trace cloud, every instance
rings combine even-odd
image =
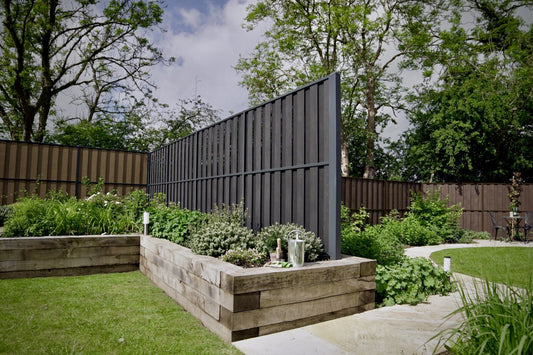
[[[240,55],[248,56],[260,39],[266,27],[248,33],[242,27],[247,7],[252,1],[229,0],[226,4],[220,5],[209,3],[203,10],[180,8],[178,2],[166,9],[165,24],[169,30],[164,33],[157,33],[154,37],[155,44],[166,56],[177,58],[177,63],[170,66],[159,66],[152,69],[152,81],[159,87],[154,93],[161,101],[172,105],[180,99],[190,98],[198,94],[216,109],[222,109],[222,117],[228,117],[230,112],[240,112],[248,107],[247,91],[238,85],[240,78],[234,69]]]

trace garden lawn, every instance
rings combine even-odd
[[[184,310],[142,274],[138,271],[128,273],[104,274],[76,277],[58,277],[6,280],[0,280],[0,353],[35,354],[84,353],[89,354],[160,354],[164,353],[183,354],[241,354],[238,350],[225,342],[202,326],[198,320]]]
[[[443,265],[443,260],[444,256],[451,256],[451,271],[469,275],[495,282],[525,288],[531,288],[533,284],[533,248],[527,247],[473,247],[471,248],[447,249],[438,251],[431,254],[430,258],[439,265]]]

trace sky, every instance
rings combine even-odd
[[[240,55],[248,57],[261,39],[266,27],[256,31],[248,32],[242,28],[247,7],[252,0],[184,0],[172,1],[165,1],[163,27],[168,31],[152,33],[154,42],[163,52],[166,57],[174,57],[177,61],[169,66],[161,65],[152,69],[152,80],[158,87],[154,94],[161,100],[172,105],[180,99],[187,99],[199,95],[215,109],[220,109],[222,118],[228,117],[232,113],[240,112],[248,108],[247,90],[239,86],[240,77],[233,67],[237,64]]]
[[[164,14],[163,27],[167,32],[154,31],[151,35],[156,47],[160,48],[166,57],[174,57],[177,61],[169,66],[160,65],[152,69],[152,81],[158,86],[154,93],[162,102],[173,105],[181,99],[187,99],[199,95],[215,109],[219,109],[221,118],[229,117],[233,113],[241,112],[249,107],[246,89],[239,86],[240,76],[234,68],[240,56],[248,57],[257,44],[262,40],[264,31],[268,29],[268,24],[262,24],[253,31],[246,31],[243,27],[247,7],[256,0],[166,0],[164,6]],[[396,139],[409,126],[405,117],[397,117],[397,124],[390,124],[383,133],[383,137]]]

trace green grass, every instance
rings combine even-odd
[[[95,275],[76,277],[59,277],[7,280],[0,280],[0,353],[21,354],[160,354],[164,353],[183,354],[241,354],[238,350],[225,342],[202,326],[198,320],[184,310],[138,271],[129,273]]]
[[[531,288],[533,279],[533,248],[525,247],[477,247],[475,248],[447,249],[438,251],[431,254],[430,258],[439,265],[443,265],[443,256],[451,256],[451,271],[465,274],[495,282],[525,288]]]

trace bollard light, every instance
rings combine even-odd
[[[444,256],[444,259],[443,268],[445,272],[450,272],[451,270],[451,257],[449,256]]]
[[[149,235],[148,234],[149,216],[149,212],[145,211],[143,214],[144,233],[145,236]]]

